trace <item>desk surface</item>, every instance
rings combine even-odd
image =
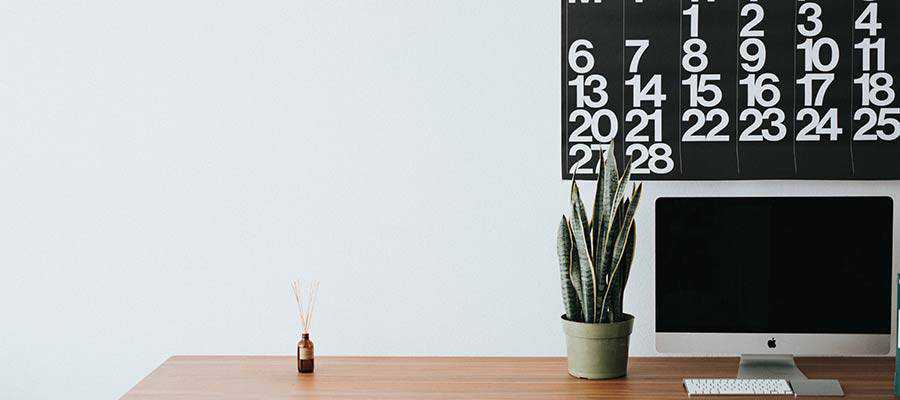
[[[586,399],[687,399],[680,379],[687,377],[734,377],[737,371],[738,358],[631,358],[627,378],[603,381],[588,381],[568,376],[564,358],[532,357],[317,357],[315,374],[297,375],[294,356],[176,356],[167,360],[121,398],[127,400],[255,399]],[[835,378],[840,380],[848,399],[892,399],[894,359],[883,358],[799,358],[796,363],[809,378]]]

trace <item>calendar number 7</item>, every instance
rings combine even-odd
[[[625,40],[625,47],[638,47],[633,57],[629,66],[629,73],[637,73],[639,64],[642,57],[645,51],[646,51],[650,44],[649,40],[643,39],[645,40]]]

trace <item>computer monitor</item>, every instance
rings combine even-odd
[[[719,198],[659,198],[656,202],[655,241],[656,349],[662,353],[717,355],[756,354],[838,355],[889,354],[892,310],[891,292],[893,203],[890,197],[725,197]]]

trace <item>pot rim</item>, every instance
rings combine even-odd
[[[599,325],[604,326],[611,326],[627,324],[634,321],[635,317],[633,315],[626,313],[622,314],[627,317],[623,320],[610,323],[604,323],[600,322],[594,323],[588,323],[576,321],[572,321],[565,318],[565,314],[561,315],[561,320],[568,324],[572,324],[576,326],[595,326]]]

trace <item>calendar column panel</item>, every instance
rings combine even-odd
[[[796,111],[795,122],[795,148],[798,176],[805,179],[851,177],[850,115],[852,50],[850,33],[851,27],[851,0],[809,0],[797,2],[795,92]]]
[[[679,39],[677,35],[681,13],[678,2],[651,0],[625,0],[625,50],[623,62],[625,66],[623,140],[625,144],[619,148],[625,157],[632,157],[632,174],[637,179],[676,179],[680,173],[677,165],[678,157],[680,121],[679,101],[680,71]]]
[[[737,116],[733,115],[736,109],[736,60],[738,56],[738,2],[733,0],[682,0],[680,36],[681,50],[681,115],[679,172],[695,179],[738,179],[738,167],[735,143]]]
[[[562,67],[563,119],[562,124],[563,178],[568,180],[574,173],[578,179],[592,179],[596,176],[595,171],[601,152],[606,150],[615,141],[621,147],[623,99],[623,9],[623,1],[582,1],[562,0]]]
[[[852,77],[854,81],[852,102],[853,107],[852,146],[854,177],[864,179],[869,178],[900,177],[900,110],[896,96],[895,80],[900,69],[900,59],[894,55],[900,42],[900,27],[895,26],[900,9],[896,0],[881,0],[875,1],[853,0],[852,22],[853,26],[853,58]]]
[[[738,79],[737,124],[738,139],[735,144],[737,151],[741,177],[792,178],[796,174],[793,147],[793,122],[794,77],[793,66],[795,50],[794,39],[795,28],[794,20],[795,2],[782,0],[740,0],[739,51],[737,62]]]

